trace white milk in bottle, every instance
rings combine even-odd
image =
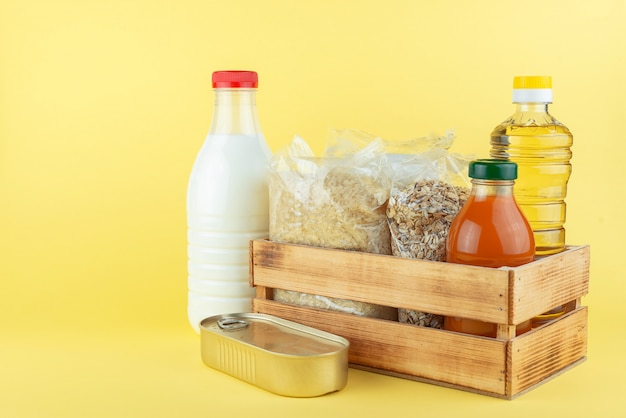
[[[202,319],[213,315],[229,313],[250,312],[254,289],[249,286],[249,240],[268,237],[269,219],[269,202],[267,176],[267,166],[271,154],[259,125],[256,106],[257,73],[250,71],[220,71],[213,73],[212,79],[215,95],[215,102],[211,128],[194,163],[188,185],[187,202],[188,248],[188,318],[195,331],[199,333],[199,324]]]

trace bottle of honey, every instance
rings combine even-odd
[[[517,204],[513,192],[514,183],[517,176],[517,163],[504,160],[482,159],[470,162],[468,174],[473,184],[469,198],[452,223],[449,232],[446,245],[446,261],[455,263],[497,268],[504,266],[514,267],[533,261],[535,254],[535,243],[532,228]],[[444,322],[444,329],[482,336],[493,337],[497,336],[497,324],[456,317],[445,317]],[[530,320],[516,326],[518,335],[531,329]]]

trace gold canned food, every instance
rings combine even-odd
[[[208,366],[266,390],[280,395],[294,397],[314,397],[343,389],[347,383],[349,342],[345,338],[306,326],[265,314],[247,313],[220,315],[204,319],[200,324],[202,361]]]

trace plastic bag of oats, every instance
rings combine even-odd
[[[387,210],[387,215],[391,236],[392,254],[399,257],[439,261],[446,261],[445,249],[446,241],[451,223],[469,196],[470,182],[466,174],[468,165],[473,157],[450,154],[446,148],[434,147],[432,149],[399,162],[394,166],[394,175]],[[422,326],[441,328],[443,324],[443,317],[439,315],[399,308],[399,321]]]

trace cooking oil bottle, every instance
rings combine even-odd
[[[536,245],[535,253],[540,256],[558,253],[565,248],[565,237],[566,203],[567,184],[572,170],[570,162],[573,137],[568,128],[548,113],[548,104],[552,103],[552,81],[550,76],[519,76],[514,78],[513,89],[513,103],[517,105],[514,113],[491,132],[491,147],[490,154],[492,158],[507,159],[518,164],[518,177],[515,187],[515,197],[533,231]]]

